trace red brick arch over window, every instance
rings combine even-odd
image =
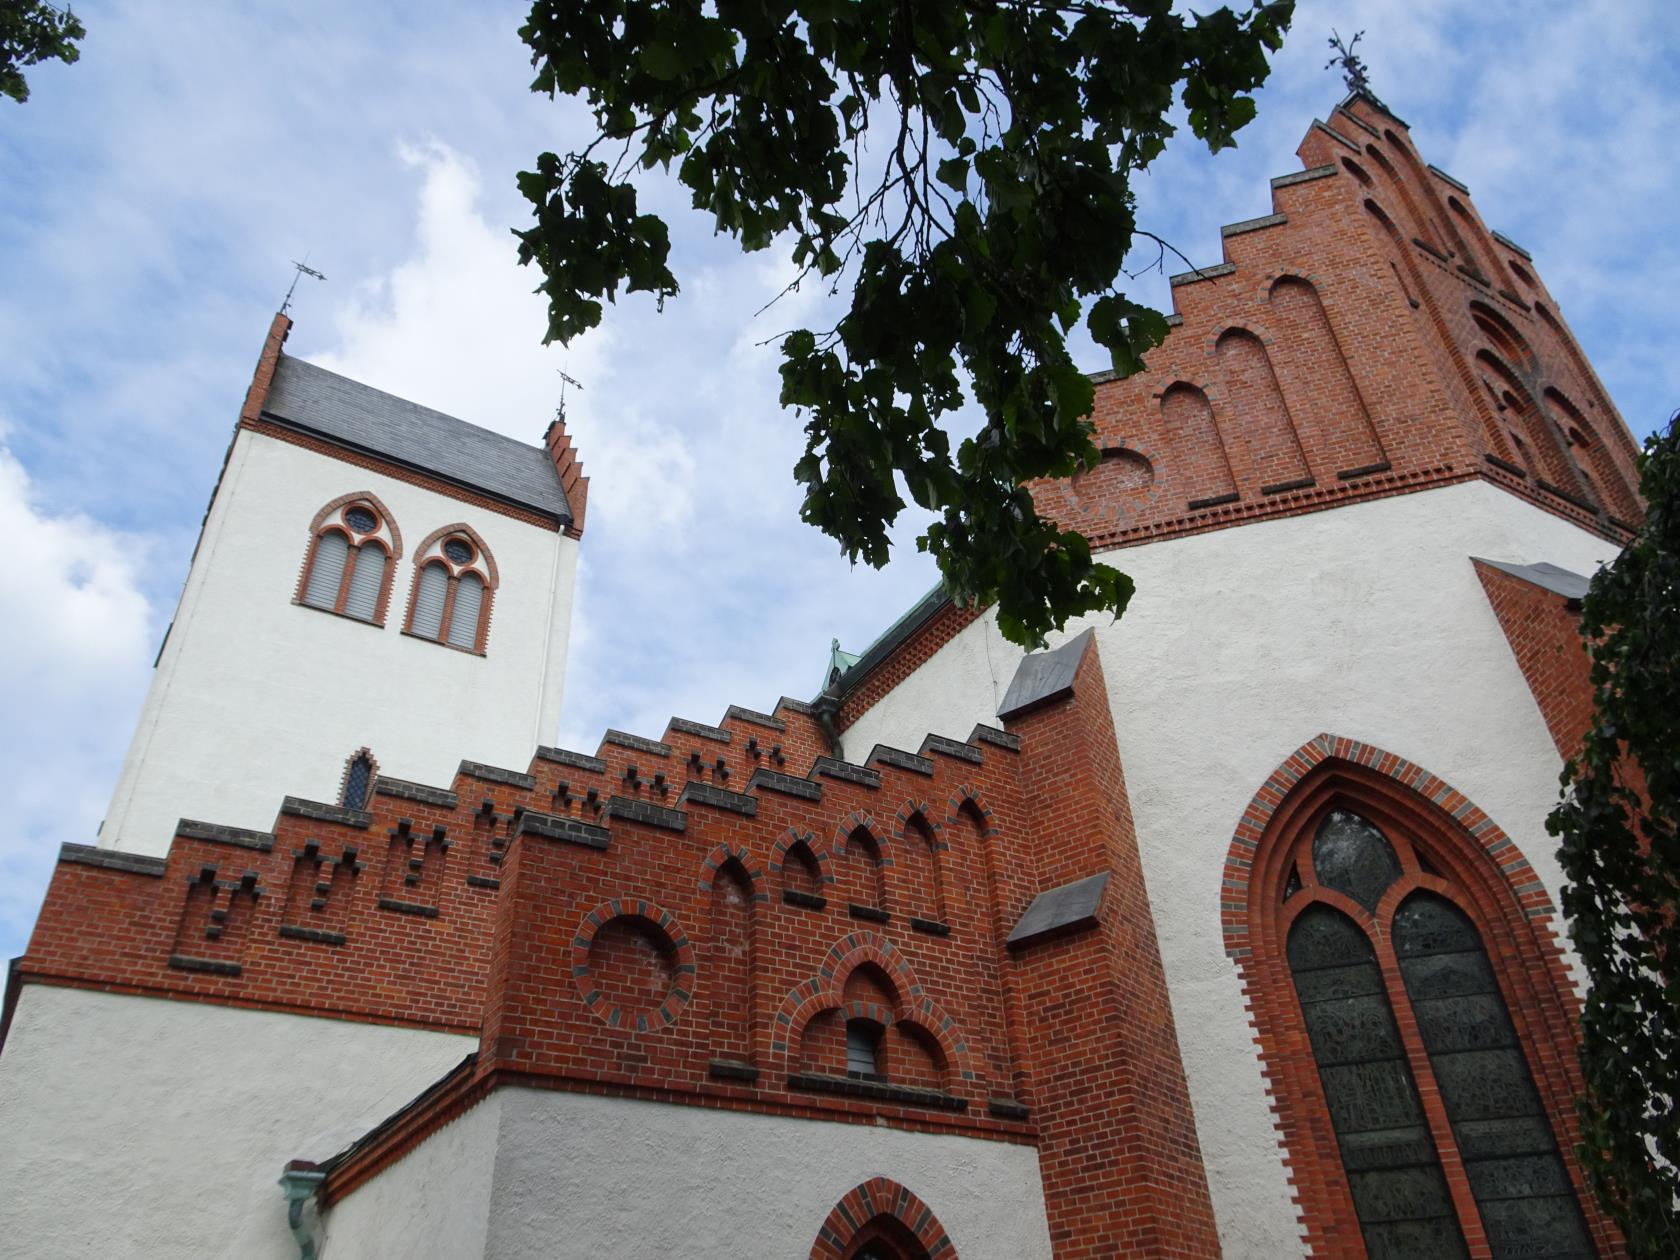
[[[1391,943],[1352,899],[1316,886],[1285,897],[1303,840],[1331,807],[1345,807],[1405,840],[1401,874],[1378,907],[1389,914],[1408,893],[1423,888],[1450,900],[1474,922],[1488,953],[1589,1229],[1602,1255],[1623,1255],[1617,1234],[1600,1212],[1572,1153],[1580,1134],[1573,1101],[1581,1089],[1575,1037],[1581,1002],[1563,966],[1563,952],[1553,927],[1557,911],[1536,874],[1506,833],[1467,797],[1427,770],[1370,744],[1322,733],[1286,759],[1255,794],[1236,828],[1223,873],[1221,913],[1226,954],[1236,963],[1251,1015],[1305,1237],[1315,1254],[1363,1257],[1362,1235],[1286,952],[1288,929],[1306,902],[1326,901],[1375,932],[1377,963],[1396,986],[1400,968]],[[1472,1258],[1491,1255],[1455,1149],[1438,1141],[1443,1170],[1452,1189]],[[1424,1088],[1422,1104],[1437,1135],[1451,1130],[1440,1096]],[[1422,1047],[1410,1010],[1395,1010],[1405,1040]]]
[[[810,1260],[852,1260],[872,1243],[887,1244],[888,1254],[903,1254],[907,1260],[958,1260],[957,1250],[930,1208],[909,1190],[889,1178],[876,1176],[854,1188],[840,1200],[820,1229],[810,1251]]]

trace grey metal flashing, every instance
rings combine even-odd
[[[325,944],[331,946],[341,946],[347,943],[347,936],[343,933],[289,924],[282,924],[279,929],[279,935],[283,938],[300,940],[308,942]]]
[[[778,710],[785,708],[790,711],[810,716],[814,711],[814,707],[808,702],[785,696],[781,696],[778,701],[776,708]]]
[[[873,788],[880,788],[881,780],[878,772],[834,757],[820,756],[813,762],[813,772],[828,777],[842,780]]]
[[[267,852],[271,850],[276,839],[273,834],[215,824],[198,820],[183,818],[178,821],[176,829],[177,836]]]
[[[750,776],[745,788],[749,792],[765,789],[810,800],[821,800],[822,785],[810,780],[759,767]]]
[[[4,989],[0,996],[0,1054],[3,1052],[20,995],[23,982],[21,971],[22,955],[10,959],[7,965]]]
[[[1527,565],[1499,561],[1473,556],[1472,561],[1488,566],[1557,594],[1570,601],[1580,601],[1587,594],[1590,584],[1589,578],[1550,563],[1542,562]]]
[[[1353,100],[1365,94],[1355,93],[1341,103],[1338,108],[1347,120],[1376,139],[1382,139],[1381,133],[1374,127],[1345,108]]]
[[[91,866],[150,876],[162,876],[166,869],[166,860],[162,858],[70,843],[61,844],[58,861]]]
[[[717,742],[732,743],[733,736],[728,730],[684,718],[674,717],[669,720],[669,729]]]
[[[537,783],[535,777],[530,774],[467,760],[462,760],[459,765],[459,773],[484,781],[498,783],[516,787],[526,790],[535,790]]]
[[[931,752],[935,752],[975,764],[983,764],[983,755],[980,749],[971,743],[967,743],[930,733],[925,737],[919,751],[924,758]]]
[[[263,416],[292,428],[315,434],[336,444],[365,451],[571,524],[573,517],[552,458],[543,447],[524,443],[378,390],[289,355],[280,354],[264,407]]]
[[[696,780],[688,783],[677,798],[676,809],[680,811],[683,807],[691,802],[707,805],[749,817],[757,816],[758,802],[754,796],[735,792]]]
[[[1181,314],[1173,313],[1166,316],[1165,321],[1169,327],[1180,327],[1184,322],[1184,318]]]
[[[779,718],[731,704],[726,711],[725,720],[734,719],[780,731],[786,731],[786,723]]]
[[[1011,1099],[996,1097],[988,1099],[988,1109],[991,1115],[999,1119],[1010,1121],[1026,1121],[1030,1115],[1030,1110],[1026,1105]]]
[[[930,777],[934,772],[934,764],[931,759],[888,746],[877,744],[866,759],[866,765],[872,766],[878,764],[891,766]]]
[[[1222,238],[1228,238],[1288,223],[1287,214],[1279,212],[1225,225],[1220,228]]]
[[[1527,261],[1532,262],[1533,258],[1529,251],[1498,231],[1494,230],[1490,234],[1497,242],[1514,251]]]
[[[1111,369],[1102,369],[1086,373],[1088,379],[1094,384],[1100,385],[1122,378],[1121,374]]]
[[[288,796],[282,800],[280,812],[285,815],[305,817],[315,821],[328,822],[366,830],[371,825],[372,815],[369,811],[354,809],[343,806]]]
[[[434,1097],[471,1072],[477,1064],[478,1054],[476,1048],[446,1073],[411,1100],[344,1148],[318,1164],[309,1165],[325,1174],[330,1173],[398,1126],[406,1118],[420,1109]]]
[[[411,902],[394,898],[381,896],[377,901],[378,908],[399,913],[428,918],[436,918],[439,914],[438,906]]]
[[[893,1084],[883,1081],[850,1076],[843,1077],[820,1073],[798,1072],[786,1077],[789,1089],[823,1092],[870,1100],[949,1111],[967,1111],[969,1104],[965,1099],[936,1090]]]
[[[409,781],[381,776],[375,780],[375,793],[449,809],[455,808],[458,804],[458,797],[455,792]]]
[[[574,768],[596,773],[603,773],[607,768],[607,763],[604,759],[556,747],[546,746],[539,746],[536,751],[536,756],[540,759]]]
[[[1014,949],[1073,932],[1095,925],[1098,906],[1109,878],[1108,871],[1039,893],[1006,939],[1008,947]]]
[[[1434,164],[1427,164],[1428,170],[1451,186],[1467,196],[1471,195],[1467,186]]]
[[[659,828],[676,832],[686,832],[686,816],[682,811],[631,798],[615,795],[610,798],[603,813],[603,818],[623,818]]]
[[[969,743],[985,742],[1015,752],[1021,751],[1021,738],[1009,732],[984,724],[977,724],[969,736]]]
[[[1409,130],[1409,125],[1379,98],[1368,90],[1357,89],[1351,90],[1337,108],[1345,110],[1347,106],[1357,100],[1363,100],[1386,115],[1401,127]],[[1355,117],[1355,121],[1368,128],[1370,126]],[[1354,117],[1350,112],[1348,117]]]
[[[605,827],[566,816],[554,815],[533,811],[525,811],[519,816],[514,828],[515,837],[529,834],[546,839],[576,844],[599,850],[608,849],[610,842],[610,833]]]
[[[736,1060],[713,1058],[708,1062],[708,1075],[714,1079],[733,1081],[751,1084],[757,1081],[759,1074],[759,1069],[753,1065]]]
[[[1228,262],[1173,275],[1169,279],[1169,286],[1178,287],[1231,274],[1236,271],[1236,264]]]
[[[1094,631],[1088,628],[1060,647],[1047,651],[1030,654],[1022,658],[997,713],[1000,720],[1006,720],[1071,693],[1073,682],[1087,646],[1093,640]]]
[[[1312,128],[1323,132],[1358,155],[1360,150],[1355,142],[1342,135],[1322,120],[1315,119],[1312,124]]]
[[[668,744],[612,729],[608,729],[603,736],[603,742],[663,757],[670,755],[671,749]]]
[[[168,966],[173,969],[191,972],[237,977],[243,972],[240,964],[219,960],[204,959],[185,955],[173,954],[168,957]]]
[[[1332,176],[1338,172],[1336,164],[1330,163],[1275,177],[1270,180],[1270,184],[1273,189],[1291,186]],[[1339,134],[1337,139],[1347,143]]]

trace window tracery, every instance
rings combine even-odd
[[[320,511],[311,525],[311,539],[295,602],[383,626],[395,560],[400,553],[400,536],[382,505],[370,495],[352,495],[335,500]]]
[[[434,532],[416,552],[416,572],[406,628],[407,633],[465,651],[483,654],[487,643],[492,597],[497,584],[496,564],[481,539],[466,525],[456,525]]]

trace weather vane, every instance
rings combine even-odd
[[[292,264],[296,270],[296,274],[290,286],[280,309],[282,315],[288,310],[298,281],[304,274],[321,281],[326,281],[327,277],[322,273],[306,265],[306,263],[293,260]]]
[[[564,421],[566,417],[565,408],[565,393],[568,385],[580,391],[583,389],[582,383],[564,371],[557,369],[557,375],[561,378],[562,384],[559,400],[556,411],[556,419]]]
[[[1337,54],[1325,63],[1325,68],[1340,66],[1349,91],[1377,99],[1371,89],[1365,63],[1354,51],[1365,32],[1358,31],[1350,41],[1345,42],[1333,28],[1328,44]]]

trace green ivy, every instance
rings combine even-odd
[[[781,401],[804,417],[807,446],[793,473],[805,490],[801,516],[837,540],[848,557],[880,567],[889,559],[889,529],[908,499],[938,515],[917,544],[936,559],[949,592],[965,603],[996,603],[1002,633],[1025,645],[1087,612],[1122,613],[1133,583],[1092,556],[1085,538],[1039,517],[1026,484],[1094,466],[1091,382],[1069,356],[1064,337],[1081,320],[1120,374],[1134,373],[1167,333],[1166,320],[1116,287],[1136,231],[1130,178],[1160,154],[1174,129],[1166,115],[1181,99],[1194,134],[1217,151],[1255,114],[1253,98],[1292,15],[1293,0],[1258,0],[1244,13],[1176,14],[1167,0],[1128,3],[968,0],[538,0],[520,34],[532,51],[536,92],[584,96],[599,130],[591,145],[563,156],[545,152],[518,180],[535,222],[518,234],[520,261],[538,266],[549,309],[547,339],[565,341],[596,325],[619,292],[675,296],[666,223],[638,209],[635,173],[673,167],[697,208],[746,250],[787,247],[803,282],[852,287],[850,310],[829,330],[796,330],[782,340]],[[980,433],[955,447],[941,421],[972,397],[986,416]]]
[[[1647,515],[1636,539],[1593,579],[1583,603],[1581,630],[1589,647],[1596,712],[1580,752],[1564,769],[1564,798],[1548,819],[1566,880],[1562,898],[1570,935],[1591,984],[1583,1016],[1582,1064],[1586,1089],[1579,1104],[1583,1139],[1577,1151],[1599,1201],[1621,1227],[1636,1260],[1680,1257],[1680,899],[1680,494],[1680,429],[1672,419],[1666,432],[1649,440],[1639,463]]]

